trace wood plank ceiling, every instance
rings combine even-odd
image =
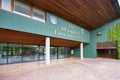
[[[45,40],[46,36],[43,36],[35,34],[28,33],[16,31],[11,30],[3,29],[0,28],[0,43],[12,43],[16,44],[14,43],[19,44],[27,44],[36,45],[40,45],[43,46],[41,45],[45,46]],[[64,47],[62,46],[67,47],[79,47],[80,43],[80,42],[73,41],[62,39],[50,37],[50,42],[51,46],[59,46],[59,47],[61,46]]]
[[[115,11],[110,1],[111,0],[25,0],[28,2],[45,10],[61,17],[74,23],[86,29],[91,30],[95,29],[115,19],[116,18],[117,18]]]

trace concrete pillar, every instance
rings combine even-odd
[[[74,50],[72,48],[71,53],[72,54],[74,54]]]
[[[80,43],[80,57],[82,61],[83,59],[83,43]]]
[[[45,41],[45,48],[46,52],[45,50],[46,56],[46,64],[49,65],[50,63],[50,38],[48,36]]]
[[[74,57],[74,50],[72,48],[71,53],[71,57]]]

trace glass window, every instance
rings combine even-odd
[[[70,57],[70,48],[66,47],[58,47],[58,56],[59,60],[61,58],[66,58]]]
[[[40,60],[44,60],[44,46],[40,46],[35,45],[31,46],[32,50],[31,48],[32,56],[34,56],[33,62],[35,60],[36,61]],[[30,50],[29,49],[29,51],[30,51]],[[31,59],[31,61],[32,61],[32,60]]]
[[[40,21],[45,22],[45,12],[43,11],[41,11],[37,9],[33,8],[33,14],[32,18]]]
[[[64,56],[65,58],[69,58],[70,56],[70,48],[66,47],[65,46]]]
[[[39,46],[33,45],[23,45],[23,61],[33,61],[38,60],[38,54],[36,50],[38,50],[37,47]]]
[[[2,9],[9,11],[11,11],[11,0],[2,0]]]
[[[53,59],[57,59],[57,47],[50,47],[50,58]]]
[[[59,60],[60,58],[64,58],[64,47],[58,47],[58,56]]]
[[[45,58],[44,49],[46,48],[44,46],[40,46],[38,49],[39,59],[37,60],[44,60]]]
[[[14,12],[25,16],[30,17],[30,6],[29,6],[17,1],[15,1],[14,4]]]
[[[12,63],[21,62],[22,60],[22,45],[20,44],[8,44],[8,63]]]
[[[0,64],[13,63],[23,62],[30,61],[35,61],[44,60],[46,59],[45,48],[44,46],[31,45],[15,44],[0,43]],[[70,48],[66,47],[50,47],[50,58],[53,59],[57,59],[66,58],[70,57]]]
[[[3,43],[0,43],[0,64],[8,63],[7,62],[7,44]]]

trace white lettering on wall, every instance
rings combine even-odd
[[[60,27],[60,29],[59,30],[55,29],[54,32],[55,35],[62,36],[70,38],[78,39],[81,40],[82,39],[81,36],[80,32],[75,30],[73,26],[69,25],[66,27],[62,27],[64,26]]]

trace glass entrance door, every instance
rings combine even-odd
[[[66,47],[50,47],[50,58],[53,59],[61,59],[70,57],[70,48]]]
[[[66,47],[64,49],[64,56],[65,58],[69,58],[70,56],[70,50],[71,52],[70,48]]]
[[[59,59],[64,58],[64,47],[58,47],[58,57]]]

